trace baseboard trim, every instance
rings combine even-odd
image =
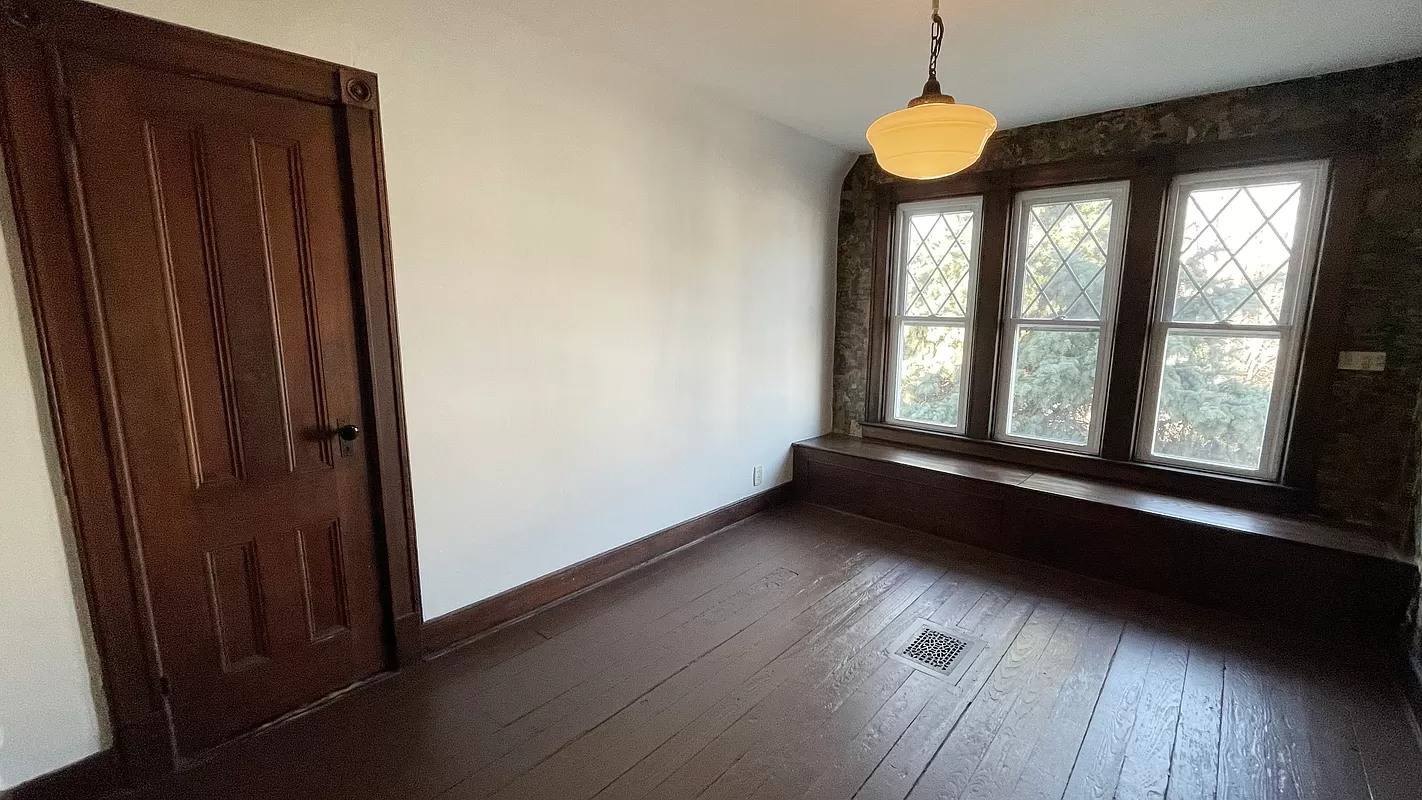
[[[424,654],[431,656],[640,567],[679,549],[704,539],[726,527],[788,501],[793,495],[792,483],[787,482],[577,563],[424,623],[421,638]]]
[[[101,798],[118,792],[128,787],[122,760],[116,748],[109,748],[79,761],[21,784],[11,789],[0,791],[0,800],[71,800],[75,798]]]

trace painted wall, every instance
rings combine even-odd
[[[20,262],[6,182],[0,167],[0,317],[0,790],[96,752],[104,743],[91,663],[88,626],[69,534],[60,521],[67,519],[34,337],[23,278],[9,266]]]
[[[466,2],[120,0],[115,7],[375,71],[379,74],[425,616],[434,617],[789,479],[788,444],[828,429],[835,203],[849,158],[839,149],[609,58],[570,51],[555,40]],[[0,779],[12,784],[97,750],[99,735],[56,506],[55,482],[43,456],[50,429],[36,411],[31,372],[8,284],[0,292],[0,505],[6,531],[0,574],[0,716],[8,735],[0,754]],[[22,561],[11,559],[13,521],[24,520]],[[765,485],[751,486],[754,465],[765,466]],[[72,707],[71,718],[54,715],[56,704]],[[25,602],[11,605],[12,586]]]
[[[1376,126],[1384,140],[1366,183],[1366,204],[1348,280],[1341,337],[1342,350],[1386,351],[1388,369],[1382,373],[1337,371],[1324,421],[1316,483],[1321,510],[1326,517],[1368,527],[1380,538],[1405,549],[1410,541],[1419,463],[1404,446],[1418,431],[1417,405],[1422,374],[1422,283],[1416,279],[1422,271],[1422,58],[1380,66],[1136,107],[1003,131],[993,137],[975,171],[1140,152],[1154,146],[1236,140],[1347,124]],[[835,430],[857,436],[865,412],[873,248],[871,242],[875,185],[895,180],[881,171],[870,156],[861,156],[845,179],[841,200],[833,405]]]

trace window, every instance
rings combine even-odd
[[[1171,192],[1168,238],[1151,338],[1151,355],[1139,456],[1150,460],[1264,477],[1276,476],[1283,444],[1282,427],[1290,406],[1318,234],[1319,198],[1326,176],[1326,164],[1318,162],[1287,167],[1228,171],[1178,177]]]
[[[1124,226],[1117,221],[1124,216],[1128,183],[1109,184],[1022,192],[1015,198],[1009,305],[1004,318],[1001,398],[996,429],[1000,439],[1029,441],[1046,446],[1091,452],[1099,450],[1105,377],[1109,372],[1113,322]]]
[[[897,215],[898,240],[895,255],[892,350],[897,356],[893,375],[892,418],[901,423],[956,432],[962,432],[966,400],[965,381],[968,376],[978,254],[981,197],[901,205]]]
[[[1132,481],[1204,496],[1250,497],[1285,502],[1310,476],[1318,417],[1327,406],[1339,303],[1311,304],[1314,296],[1336,298],[1343,290],[1339,270],[1321,264],[1346,263],[1348,255],[1329,251],[1348,241],[1363,201],[1368,157],[1339,140],[1200,144],[1123,160],[986,171],[923,184],[891,184],[876,223],[879,239],[890,243],[876,263],[876,280],[887,292],[870,328],[877,382],[869,391],[868,435],[1048,468]]]

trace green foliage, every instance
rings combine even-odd
[[[1181,233],[1180,268],[1172,319],[1181,322],[1252,324],[1278,324],[1288,278],[1293,229],[1298,207],[1298,183],[1231,187],[1191,192]],[[1260,209],[1273,213],[1267,221]]]
[[[1011,411],[1008,432],[1013,435],[1084,445],[1088,440],[1098,354],[1099,332],[1086,330],[1072,331],[1021,329],[1018,337]]]
[[[1259,467],[1272,390],[1279,341],[1274,338],[1173,333],[1168,336],[1153,448],[1157,454],[1253,469]]]
[[[1156,454],[1252,469],[1260,464],[1278,353],[1278,339],[1267,335],[1222,335],[1177,331],[1168,334],[1157,409],[1152,446]],[[1092,421],[1100,336],[1096,330],[1023,327],[1018,332],[1008,429],[1011,435],[1074,444],[1087,444]],[[1024,314],[1091,320],[1103,296],[1099,275],[1105,256],[1085,236],[1092,229],[1104,240],[1110,225],[1109,201],[1077,202],[1078,210],[1063,206],[1040,206],[1033,236],[1053,238],[1061,254],[1046,242],[1028,258]],[[902,419],[952,426],[959,424],[965,332],[954,326],[905,325],[902,334],[898,415]],[[1193,282],[1181,275],[1175,311],[1186,321],[1217,322],[1222,318],[1258,321],[1266,314],[1255,287],[1274,304],[1286,272],[1262,273],[1272,280],[1252,285],[1230,261],[1230,253],[1219,241],[1200,238],[1182,255],[1181,272],[1195,277]],[[1064,271],[1056,272],[1069,252]]]
[[[1266,336],[1232,336],[1172,332],[1167,338],[1152,449],[1156,454],[1250,469],[1260,466],[1278,352],[1278,339]],[[1217,238],[1210,235],[1198,237],[1182,256],[1173,319],[1214,323],[1221,321],[1267,323],[1275,320],[1260,297],[1279,304],[1287,269],[1270,272],[1270,265],[1250,263],[1250,269],[1271,278],[1258,283],[1259,291],[1244,278],[1241,266]]]
[[[908,279],[903,287],[906,313],[912,316],[965,316],[970,260],[966,247],[974,237],[974,216],[972,212],[921,215],[910,218],[913,234],[910,244],[911,256],[907,264]]]
[[[1174,332],[1168,335],[1153,446],[1155,454],[1251,469],[1259,467],[1268,419],[1279,340],[1265,336],[1228,336]],[[1097,353],[1097,333],[1082,331],[1054,331],[1026,329],[1020,333],[1009,432],[1014,435],[1077,444],[1088,441]]]
[[[962,387],[962,364],[964,349],[964,330],[958,327],[934,327],[919,325],[905,325],[903,329],[898,416],[903,419],[956,427],[959,421],[960,395]]]
[[[1034,319],[1098,319],[1103,301],[1106,257],[1104,246],[1109,240],[1112,214],[1111,201],[1103,199],[1033,206],[1028,227],[1027,256],[1024,265],[1022,317]]]

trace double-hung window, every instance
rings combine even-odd
[[[1155,155],[1138,161],[1018,168],[907,188],[893,215],[880,215],[889,295],[875,313],[876,363],[883,363],[881,391],[871,392],[870,434],[1040,466],[1170,486],[1186,481],[1203,494],[1245,490],[1221,476],[1296,486],[1310,462],[1309,422],[1326,398],[1334,308],[1319,317],[1311,306],[1316,292],[1334,298],[1341,289],[1332,269],[1320,275],[1318,264],[1347,259],[1323,250],[1349,238],[1359,200],[1336,205],[1337,197],[1360,198],[1363,158],[1321,144],[1306,157],[1342,157],[1343,173],[1333,160],[1277,160],[1290,144],[1250,161],[1225,147],[1212,156],[1208,144],[1179,157]]]
[[[1022,192],[1016,196],[1010,267],[1009,301],[1004,323],[1000,398],[996,428],[998,438],[1093,453],[1099,450],[1106,377],[1109,372],[1128,187],[1127,182]]]
[[[982,209],[981,197],[900,205],[897,216],[898,240],[895,247],[894,298],[891,326],[893,351],[897,354],[891,397],[893,419],[899,423],[954,432],[963,431],[967,393],[965,385],[968,376]]]
[[[1275,478],[1279,468],[1317,250],[1321,197],[1327,174],[1327,163],[1314,163],[1189,175],[1177,178],[1171,192],[1168,234],[1152,334],[1145,409],[1136,454],[1142,459],[1264,478]]]

